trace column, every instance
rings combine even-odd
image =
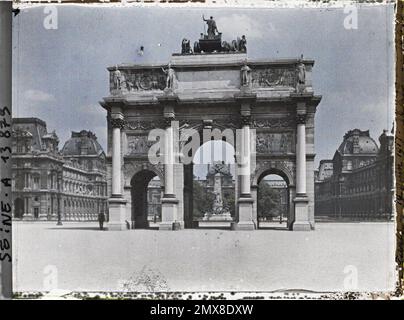
[[[159,226],[159,230],[173,230],[175,221],[183,225],[183,221],[177,221],[178,202],[179,202],[175,195],[174,188],[175,190],[174,179],[175,151],[175,146],[174,142],[175,138],[174,131],[172,125],[172,121],[175,121],[174,112],[173,108],[166,107],[164,113],[166,124],[164,144],[164,182],[164,194],[161,200],[162,206],[162,217]]]
[[[297,196],[301,195],[306,196],[306,148],[305,119],[305,115],[297,115],[297,133],[296,156],[296,188]]]
[[[253,230],[257,228],[253,220],[253,205],[254,201],[251,195],[251,142],[250,122],[251,124],[250,105],[242,105],[241,112],[242,127],[241,134],[236,135],[236,139],[241,139],[240,143],[236,143],[236,146],[241,150],[235,150],[238,154],[237,175],[240,175],[240,194],[237,203],[238,208],[237,217],[237,222],[232,224],[232,229],[239,230]]]
[[[126,200],[122,197],[121,172],[121,130],[124,128],[125,122],[121,113],[111,114],[110,122],[112,129],[112,172],[111,177],[112,191],[111,197],[109,200],[109,213],[110,219],[108,225],[108,230],[127,230],[126,219]]]
[[[166,128],[165,141],[165,152],[164,156],[165,164],[165,193],[164,197],[170,198],[174,197],[174,140],[173,129],[170,123]],[[167,120],[171,122],[171,119]]]
[[[298,113],[296,119],[297,125],[297,129],[296,136],[297,134],[296,149],[296,196],[294,199],[295,208],[294,221],[292,229],[298,231],[307,231],[311,230],[308,212],[308,204],[309,200],[306,194],[306,131],[305,127],[306,121],[306,113]]]
[[[121,127],[123,126],[122,119],[112,119],[111,122],[113,124],[112,133],[112,197],[121,198]]]
[[[241,182],[241,197],[247,198],[251,196],[250,175],[251,169],[250,153],[251,155],[250,146],[250,128],[246,121],[245,122],[242,129],[242,134],[241,153],[242,159],[241,178],[240,176]]]

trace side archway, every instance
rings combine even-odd
[[[142,228],[149,228],[152,222],[156,223],[161,217],[161,181],[155,171],[145,169],[139,171],[135,174],[133,176],[130,183],[131,187],[131,201],[132,205],[131,214],[131,228],[135,229]]]

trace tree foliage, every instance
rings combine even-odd
[[[275,190],[268,185],[264,180],[259,184],[258,193],[258,216],[263,217],[271,218],[275,216],[279,216],[282,212],[281,201],[280,193]]]

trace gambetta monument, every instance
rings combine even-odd
[[[322,97],[314,94],[312,83],[312,72],[314,61],[305,58],[252,60],[247,57],[247,37],[243,34],[228,42],[224,41],[212,16],[206,20],[208,29],[191,48],[190,40],[182,39],[181,52],[172,54],[170,61],[164,64],[122,64],[108,68],[110,75],[110,95],[102,99],[101,106],[108,111],[108,152],[109,230],[124,230],[131,226],[138,229],[147,226],[147,184],[157,175],[160,179],[163,188],[161,230],[168,230],[192,227],[193,164],[183,162],[183,156],[189,153],[185,139],[181,138],[184,131],[191,129],[201,137],[207,130],[211,130],[211,139],[219,139],[234,144],[228,133],[242,132],[242,138],[236,153],[248,154],[252,159],[246,163],[236,162],[235,197],[236,213],[231,229],[242,230],[253,230],[257,228],[257,197],[260,182],[267,174],[277,174],[284,178],[288,187],[288,227],[292,230],[314,230],[314,115]],[[149,133],[156,128],[164,129],[165,135],[163,141],[165,159],[180,159],[161,163],[152,163],[147,155],[156,142],[150,140]]]
[[[228,173],[224,171],[229,167],[224,164],[220,163],[215,163],[211,166],[210,171],[213,176],[213,191],[212,193],[214,197],[211,210],[205,213],[203,220],[206,221],[231,221],[233,220],[231,216],[230,211],[228,207],[224,205],[222,187],[222,175]]]

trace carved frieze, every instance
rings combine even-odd
[[[252,127],[257,128],[289,128],[287,127],[293,128],[295,125],[294,119],[290,118],[277,118],[265,119],[253,118],[252,121]]]
[[[154,141],[150,141],[148,140],[148,136],[144,135],[132,135],[134,136],[129,135],[127,138],[127,155],[136,155],[147,154],[150,147],[156,142]]]
[[[110,87],[111,93],[128,92],[132,91],[147,90],[163,90],[166,86],[166,76],[162,69],[137,70],[129,69],[120,69],[118,74],[116,70],[110,72]]]
[[[184,129],[193,128],[197,130],[202,129],[212,129],[219,128],[221,131],[227,128],[232,129],[240,127],[240,117],[229,116],[222,119],[222,118],[206,120],[198,119],[179,119],[179,125],[180,129]]]
[[[296,88],[296,72],[295,68],[289,67],[290,68],[280,67],[272,67],[268,68],[252,69],[252,87],[256,88],[259,87],[264,87],[284,86]]]
[[[142,121],[141,120],[129,121],[127,122],[126,127],[127,129],[132,130],[149,130],[159,128],[164,128],[165,121],[162,119],[158,120]]]
[[[290,132],[283,133],[257,133],[256,140],[256,149],[257,153],[293,153],[295,148],[294,147],[294,135]]]

